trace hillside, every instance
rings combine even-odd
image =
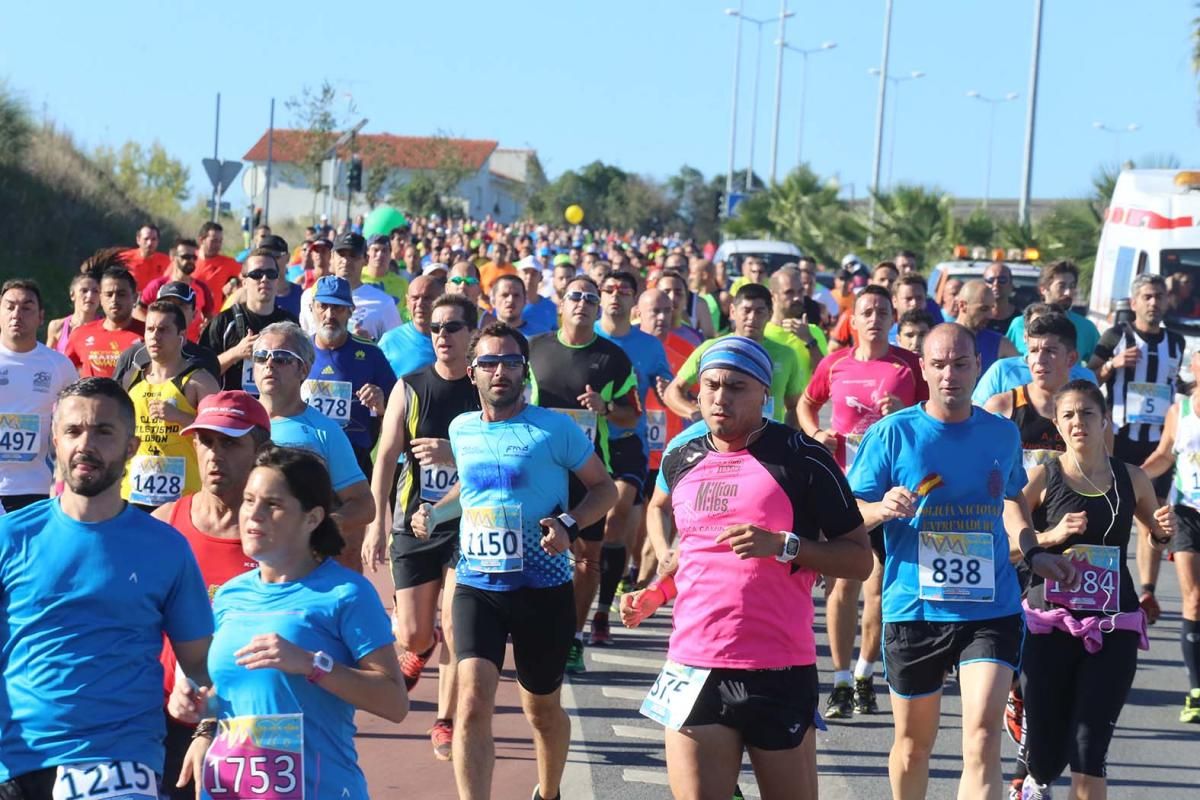
[[[34,277],[41,284],[47,305],[47,320],[71,312],[66,287],[81,261],[98,248],[124,244],[132,247],[137,228],[150,217],[117,189],[110,178],[75,146],[69,135],[47,127],[35,129],[23,158],[15,165],[0,160],[0,282],[13,277]],[[162,241],[169,242],[176,234],[164,220],[154,220],[162,229]]]

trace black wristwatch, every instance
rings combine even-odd
[[[570,514],[565,512],[560,514],[555,518],[566,528],[570,543],[574,543],[580,535],[580,529],[578,523]]]
[[[1036,544],[1023,554],[1022,558],[1027,567],[1031,569],[1033,560],[1037,555],[1048,552],[1045,547]]]

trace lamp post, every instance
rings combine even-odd
[[[1015,92],[1010,92],[999,98],[991,98],[981,94],[976,90],[970,90],[966,92],[966,96],[988,104],[989,108],[989,121],[987,145],[985,188],[982,207],[987,209],[990,198],[990,182],[992,170],[992,161],[993,139],[996,109],[999,104],[1016,100],[1019,95]]]
[[[877,77],[882,77],[893,85],[892,113],[893,117],[891,139],[889,147],[888,164],[888,174],[887,181],[889,188],[892,183],[892,174],[897,127],[896,120],[898,113],[898,92],[897,88],[900,83],[925,77],[925,73],[916,69],[905,75],[884,75],[881,69],[873,67],[868,69],[868,73]]]
[[[1031,60],[1022,169],[1021,186],[1018,207],[1018,222],[1022,225],[1028,225],[1034,145],[1040,54],[1043,0],[1033,0],[1034,6],[1033,40],[1031,52]]]
[[[807,62],[810,55],[831,50],[837,47],[836,42],[828,41],[815,48],[802,48],[788,44],[781,39],[777,43],[785,49],[799,54],[802,58],[801,85],[799,112],[799,120],[797,142],[797,167],[803,163],[802,159],[807,88]]]
[[[726,179],[726,208],[733,191],[733,179],[735,166],[737,115],[739,86],[740,57],[742,24],[741,7],[739,9],[727,8],[724,13],[738,18],[735,45],[733,75],[732,106],[731,111],[729,155]]]
[[[882,148],[882,137],[884,120],[887,82],[884,77],[888,69],[893,0],[886,0],[882,52],[880,64],[880,74],[877,105],[877,113],[872,171],[872,179],[870,189],[868,219],[867,242],[868,247],[872,246],[876,211],[876,202],[875,197],[878,191]]]
[[[779,24],[779,38],[776,42],[778,51],[777,58],[775,93],[775,102],[772,131],[769,181],[773,187],[776,183],[779,129],[781,106],[784,49],[785,27],[786,19],[795,13],[787,11],[787,0],[781,0],[778,20]]]
[[[1123,127],[1111,127],[1100,121],[1093,122],[1093,127],[1097,130],[1114,135],[1116,162],[1119,170],[1121,162],[1121,152],[1120,143],[1122,134],[1133,133],[1139,130],[1141,126],[1136,123],[1131,123]]]
[[[752,110],[750,136],[750,157],[746,171],[745,188],[746,192],[751,191],[753,170],[756,130],[758,91],[760,72],[762,33],[762,27],[774,21],[773,19],[758,19],[747,16],[739,9],[726,9],[726,13],[739,19],[739,29],[742,21],[755,25],[757,29],[755,60],[755,73],[752,96]]]

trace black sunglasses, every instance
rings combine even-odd
[[[442,322],[444,323],[434,322],[430,323],[430,330],[434,335],[438,335],[444,331],[449,334],[454,334],[467,328],[467,323],[457,320]]]
[[[252,280],[259,281],[264,279],[275,280],[278,278],[279,274],[278,270],[270,269],[257,269],[246,273],[246,277]]]

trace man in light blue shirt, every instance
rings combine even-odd
[[[1073,301],[1078,284],[1079,270],[1070,260],[1060,260],[1047,265],[1042,269],[1038,287],[1044,302],[1065,314],[1076,327],[1080,365],[1086,365],[1100,337],[1099,331],[1092,322],[1072,309]],[[1006,336],[1022,356],[1027,352],[1024,334],[1028,311],[1024,314],[1015,318],[1009,326]]]
[[[1032,380],[1032,373],[1023,355],[998,359],[987,369],[978,382],[972,394],[972,404],[983,406],[991,396],[1028,383]],[[1021,344],[1018,349],[1023,353],[1027,350],[1024,338],[1025,325],[1055,310],[1052,306],[1042,303],[1035,303],[1027,307],[1022,315],[1013,320],[1013,326],[1021,322]],[[1093,383],[1097,382],[1094,372],[1077,363],[1070,368],[1070,380],[1082,379]],[[1077,324],[1076,328],[1077,334],[1080,329]]]
[[[433,363],[435,358],[429,325],[434,301],[441,293],[441,288],[435,280],[429,276],[423,275],[411,281],[406,299],[410,321],[385,333],[378,344],[389,362],[397,378],[413,373]]]

